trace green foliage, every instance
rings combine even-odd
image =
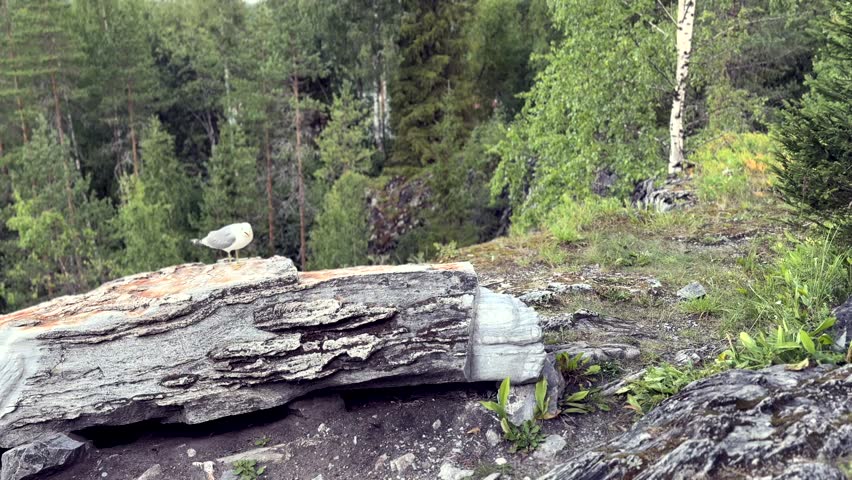
[[[372,168],[371,162],[376,150],[371,146],[370,129],[370,119],[367,114],[362,103],[355,97],[351,84],[346,83],[339,94],[335,96],[330,111],[331,119],[326,127],[318,137],[317,142],[319,153],[323,166],[315,172],[317,178],[329,184],[333,183],[345,172],[350,171],[361,174],[369,174]]]
[[[742,298],[734,304],[729,314],[729,324],[750,327],[788,324],[791,329],[814,328],[830,316],[831,309],[846,299],[852,291],[852,251],[837,246],[832,233],[819,238],[810,238],[800,241],[788,235],[787,242],[780,242],[772,247],[779,256],[773,263],[761,269],[756,279],[742,291]]]
[[[849,187],[852,183],[852,170],[848,167],[852,161],[852,144],[848,135],[852,128],[852,78],[847,74],[852,68],[852,57],[848,54],[852,47],[852,5],[848,2],[836,2],[836,10],[822,26],[826,44],[820,50],[813,68],[815,76],[806,82],[809,90],[800,103],[789,105],[775,134],[781,146],[777,156],[779,164],[776,170],[779,180],[777,187],[782,199],[794,207],[801,215],[827,226],[836,226],[846,242],[852,238],[852,191]]]
[[[544,377],[535,384],[535,392],[534,396],[535,400],[535,411],[534,415],[536,419],[543,420],[554,418],[556,414],[548,413],[550,399],[547,395],[548,384],[546,379]]]
[[[718,203],[744,201],[755,195],[762,195],[770,187],[770,179],[767,171],[770,166],[772,144],[768,135],[757,133],[750,133],[737,135],[729,134],[706,144],[693,154],[690,160],[698,165],[698,170],[694,180],[700,201]]]
[[[257,228],[262,212],[262,203],[257,200],[262,197],[256,181],[255,150],[249,146],[243,131],[238,125],[229,124],[224,126],[220,135],[220,140],[213,153],[208,166],[209,179],[202,189],[202,204],[197,229],[204,233],[232,223],[247,222],[251,223]]]
[[[732,368],[751,369],[758,369],[775,364],[791,364],[796,366],[787,368],[801,369],[808,366],[811,359],[819,363],[840,363],[843,359],[842,355],[828,351],[832,341],[831,337],[823,333],[836,323],[834,318],[827,318],[815,329],[809,332],[804,329],[793,330],[785,323],[777,326],[774,332],[765,333],[761,332],[754,338],[746,332],[740,332],[736,348],[731,341],[730,348],[721,354],[719,358],[719,362],[727,362]]]
[[[544,436],[541,432],[541,426],[534,420],[529,420],[520,425],[516,425],[511,422],[507,411],[510,388],[510,380],[508,376],[502,381],[498,390],[497,401],[480,401],[481,405],[488,410],[497,414],[505,438],[512,443],[511,452],[524,451],[532,451],[543,441]],[[547,389],[546,380],[543,379],[536,384],[536,418],[548,418],[546,393]]]
[[[536,422],[531,420],[525,422],[519,426],[509,424],[510,428],[506,431],[504,425],[505,438],[512,443],[511,452],[530,452],[535,450],[544,440],[545,436],[541,431],[541,426]]]
[[[310,240],[312,269],[319,269],[358,265],[368,263],[368,243],[370,234],[368,225],[367,194],[370,183],[368,178],[358,173],[346,171],[325,196],[322,209],[311,232]]]
[[[612,409],[605,397],[600,392],[599,387],[594,389],[582,390],[566,395],[560,404],[562,408],[561,413],[588,414],[597,411],[607,412]]]
[[[575,385],[590,384],[593,376],[600,374],[601,370],[601,366],[597,364],[591,364],[591,358],[581,353],[572,356],[567,352],[561,352],[556,355],[556,367],[566,380],[566,383]]]
[[[467,96],[468,83],[465,77],[463,36],[461,30],[453,25],[465,21],[470,3],[466,0],[436,2],[429,0],[406,0],[398,39],[401,61],[396,74],[396,79],[391,85],[391,127],[395,134],[394,147],[391,161],[393,165],[424,166],[440,161],[438,153],[443,137],[440,131],[442,122],[451,121],[458,111],[453,103]]]
[[[632,382],[618,391],[619,394],[627,394],[628,407],[640,414],[645,414],[665,399],[677,393],[690,383],[721,370],[717,369],[699,369],[690,365],[679,368],[665,363],[659,366],[650,366],[640,379]]]
[[[646,266],[652,263],[653,259],[658,258],[659,254],[655,249],[656,245],[640,240],[634,234],[598,234],[594,242],[591,254],[591,260],[604,266],[613,267],[639,267]]]
[[[668,137],[659,111],[669,87],[657,69],[668,71],[675,57],[669,53],[670,22],[656,16],[664,15],[653,0],[626,2],[618,0],[597,1],[569,0],[550,4],[555,23],[566,36],[547,57],[547,66],[537,75],[535,84],[525,96],[526,104],[504,140],[496,146],[502,160],[492,182],[492,194],[496,197],[506,193],[514,210],[513,223],[522,230],[542,224],[550,211],[558,205],[565,191],[581,199],[591,195],[594,180],[600,173],[615,172],[618,180],[610,193],[625,193],[632,189],[635,181],[647,178],[663,168],[663,139]]]
[[[156,200],[148,190],[144,181],[132,176],[127,176],[121,182],[121,204],[113,221],[114,228],[121,236],[124,247],[116,257],[117,271],[126,274],[155,270],[162,267],[181,263],[186,238],[174,229],[170,218],[173,214],[174,205]]]
[[[89,199],[88,183],[76,168],[67,146],[60,145],[56,139],[56,132],[48,127],[44,119],[40,117],[30,143],[21,148],[8,166],[14,201],[6,226],[17,235],[14,245],[18,252],[3,270],[8,282],[5,288],[12,291],[10,306],[15,308],[44,296],[72,293],[89,287],[103,279],[106,268],[103,248],[110,237],[108,232],[102,230],[112,212],[106,203]]]
[[[268,445],[271,441],[272,440],[270,436],[266,435],[264,435],[254,441],[254,445],[260,447],[264,447]]]
[[[591,197],[581,201],[576,201],[572,197],[565,195],[560,203],[547,216],[545,224],[558,240],[565,242],[574,242],[584,239],[589,228],[610,217],[614,217],[624,214],[628,211],[619,200],[614,198],[601,198]]]
[[[240,460],[234,462],[232,472],[238,476],[239,480],[256,480],[265,472],[266,468],[265,466],[257,467],[257,461],[253,460]]]

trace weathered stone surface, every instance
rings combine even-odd
[[[852,296],[847,301],[833,310],[833,313],[837,320],[835,324],[828,332],[834,340],[833,350],[843,353],[848,352],[852,341]]]
[[[121,425],[147,420],[192,424],[282,405],[317,389],[345,386],[370,387],[466,381],[465,371],[471,380],[497,380],[509,375],[515,383],[538,378],[544,355],[536,314],[509,296],[479,291],[476,275],[469,264],[382,266],[298,273],[288,259],[276,257],[210,265],[187,264],[116,280],[84,295],[59,298],[0,318],[0,448],[23,444],[45,431],[74,431],[95,425]]]
[[[448,462],[446,462],[441,465],[438,475],[439,480],[460,480],[468,478],[472,476],[474,472],[473,470],[462,469],[455,466]]]
[[[696,281],[693,281],[676,292],[678,297],[684,300],[691,300],[700,298],[706,296],[707,293],[705,287],[700,283]]]
[[[413,453],[409,452],[395,459],[390,461],[390,466],[391,470],[398,473],[402,473],[411,467],[416,463],[416,457]]]
[[[513,384],[536,381],[539,377],[546,355],[542,341],[542,333],[536,313],[517,299],[508,295],[495,293],[480,287],[477,305],[476,321],[471,336],[470,350],[465,372],[468,381],[497,381],[509,376]]]
[[[508,403],[506,407],[510,422],[516,425],[520,425],[529,420],[534,418],[536,402],[535,401],[535,384],[528,384],[524,385],[511,385]]]
[[[518,297],[521,301],[528,305],[546,305],[552,302],[554,298],[554,292],[549,290],[538,290],[534,291],[528,292]]]
[[[852,364],[831,370],[823,367],[788,372],[783,365],[757,371],[731,370],[694,383],[653,410],[625,434],[604,446],[586,452],[546,474],[540,479],[592,479],[601,480],[629,478],[636,480],[664,478],[671,479],[798,478],[816,480],[843,479],[835,465],[852,452]]]
[[[547,356],[544,367],[542,371],[542,376],[547,382],[548,408],[548,412],[555,415],[559,409],[559,402],[562,398],[565,388],[565,380],[562,374],[556,367],[555,354],[547,354]]]
[[[631,345],[614,343],[597,344],[597,345],[582,341],[579,341],[549,346],[546,349],[554,354],[563,353],[573,356],[580,354],[597,362],[617,359],[626,360],[632,360],[638,358],[641,354],[640,350],[636,347]]]
[[[561,435],[553,434],[546,437],[544,441],[536,450],[533,455],[537,460],[550,460],[563,450],[567,444],[567,441]]]
[[[81,458],[85,453],[88,447],[87,443],[69,437],[63,434],[46,434],[30,443],[9,450],[1,456],[2,470],[0,470],[0,480],[34,480],[44,478],[65,466],[73,463]]]
[[[159,464],[155,464],[144,472],[137,480],[163,480],[164,476],[161,465]]]

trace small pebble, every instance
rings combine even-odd
[[[190,448],[188,449],[187,450],[187,455],[190,459],[191,458],[195,457],[197,453],[195,449],[191,448]]]
[[[495,464],[499,466],[505,465],[507,462],[507,460],[506,459],[502,457],[499,457],[495,459]]]

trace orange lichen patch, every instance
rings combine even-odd
[[[340,269],[324,270],[305,272],[299,272],[299,282],[311,284],[331,280],[337,278],[342,278],[354,276],[401,273],[408,273],[420,271],[438,270],[443,271],[468,271],[473,273],[472,266],[466,262],[430,265],[413,264],[403,265],[381,265],[352,267]]]

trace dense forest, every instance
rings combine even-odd
[[[13,310],[47,297],[83,291],[108,279],[188,261],[214,261],[214,253],[194,247],[189,240],[228,223],[250,221],[256,235],[247,255],[288,255],[303,269],[427,260],[443,245],[472,245],[504,234],[539,229],[586,199],[606,197],[628,202],[638,183],[690,168],[690,154],[724,134],[774,131],[780,121],[788,134],[786,171],[802,175],[815,167],[795,163],[819,147],[802,140],[815,122],[794,116],[804,94],[808,112],[808,87],[848,79],[849,71],[825,65],[827,82],[811,82],[815,65],[843,35],[827,26],[833,21],[849,29],[849,2],[825,0],[327,0],[0,0],[0,311]],[[826,107],[839,106],[849,122],[848,98],[835,99],[824,89]],[[849,178],[842,162],[825,171],[825,178]],[[796,177],[781,185],[786,197],[798,197]],[[834,158],[850,160],[848,143]],[[829,112],[819,118],[830,123],[842,117]],[[825,200],[816,198],[803,200],[812,206]]]

